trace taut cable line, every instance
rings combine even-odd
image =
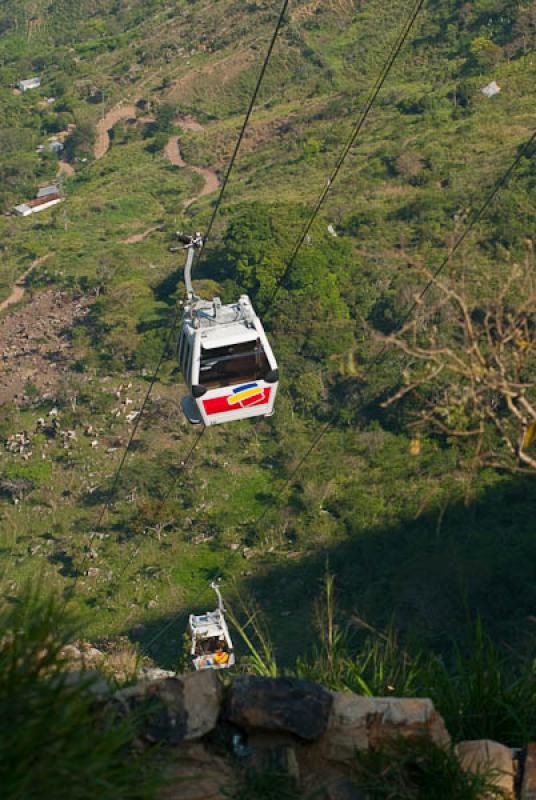
[[[119,483],[120,476],[132,447],[159,373],[167,354],[176,328],[180,313],[180,307],[176,305],[165,342],[155,368],[151,376],[148,388],[124,451],[117,468],[110,488],[102,505],[96,524],[97,530],[101,525],[105,515],[111,504]],[[210,234],[218,211],[221,205],[230,176],[233,168],[257,97],[267,69],[275,44],[284,20],[289,0],[284,0],[278,19],[251,98],[223,183],[204,239],[205,243]],[[82,569],[88,557],[87,553],[77,573],[70,588],[67,593],[68,597],[72,596]],[[93,537],[92,533],[89,537],[89,542]]]
[[[447,254],[433,273],[429,281],[421,290],[399,325],[398,330],[407,322],[432,286],[437,278],[449,263],[456,252],[483,216],[501,189],[505,186],[522,159],[526,156],[530,158],[536,153],[536,130],[532,135],[522,147],[511,165],[498,179],[480,207],[471,215],[470,220],[463,232],[457,238]],[[276,498],[278,502],[304,464],[336,421],[339,412],[335,412],[320,430],[304,453],[291,473],[277,493]],[[367,372],[369,372],[380,363],[386,352],[387,346],[385,343],[366,366]],[[264,511],[251,525],[256,526],[264,514]]]
[[[280,289],[284,284],[289,275],[299,253],[307,239],[312,226],[336,180],[347,158],[359,137],[381,90],[402,48],[407,40],[420,12],[424,6],[425,0],[417,0],[412,12],[399,33],[376,81],[373,86],[363,109],[351,134],[343,148],[338,158],[335,166],[328,178],[292,251],[284,271],[276,283],[267,305],[272,305]]]
[[[277,39],[285,18],[286,11],[289,4],[289,0],[284,0],[268,49],[266,54],[242,125],[226,172],[221,186],[219,194],[203,239],[205,246],[199,253],[197,260],[197,267],[201,263],[215,220],[224,197],[230,177],[231,173],[233,169],[259,92]]]

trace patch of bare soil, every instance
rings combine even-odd
[[[29,267],[15,282],[10,294],[0,305],[0,312],[21,301],[25,293],[26,281],[27,278],[33,269],[43,264],[53,254],[49,253],[34,260]]]
[[[130,235],[121,241],[121,243],[126,244],[132,244],[137,243],[142,241],[152,233],[159,230],[163,230],[163,225],[158,225],[150,228],[142,232],[133,234]]]
[[[73,353],[69,333],[74,321],[87,315],[94,298],[77,296],[55,290],[48,290],[37,294],[15,314],[0,319],[0,406],[12,400],[23,400],[25,383],[30,382],[43,394],[53,393],[60,375],[69,371]]]
[[[124,119],[132,118],[136,118],[136,106],[131,104],[122,105],[120,104],[110,110],[96,125],[96,138],[94,148],[94,156],[96,160],[102,158],[106,153],[110,146],[110,137],[109,132],[114,126],[118,122]]]
[[[72,165],[66,161],[60,159],[58,166],[57,176],[66,175],[64,176],[70,177],[74,175],[75,171]]]
[[[245,49],[227,55],[216,61],[205,64],[199,68],[190,70],[172,83],[165,96],[167,102],[179,102],[183,100],[186,93],[192,89],[200,76],[210,76],[217,71],[219,83],[221,87],[230,82],[248,67],[257,58],[253,50]]]
[[[324,5],[329,9],[333,10],[342,15],[346,15],[354,13],[356,4],[355,0],[328,0],[327,3],[323,0],[311,0],[313,1],[291,12],[291,19],[296,22],[305,20],[309,17],[314,16],[318,11],[320,6]]]
[[[177,118],[178,124],[185,130],[190,130],[196,132],[203,132],[204,126],[200,123],[193,117],[189,115],[179,115]]]

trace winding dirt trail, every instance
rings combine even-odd
[[[74,167],[68,162],[60,159],[58,166],[57,176],[65,175],[67,177],[72,177],[75,173]]]
[[[123,105],[119,104],[110,110],[104,117],[100,119],[96,126],[96,138],[94,148],[94,156],[97,161],[104,156],[110,147],[110,137],[109,132],[115,124],[123,119],[136,118],[136,106],[132,104]]]
[[[158,231],[163,229],[164,225],[158,225],[150,228],[142,232],[129,235],[129,236],[122,240],[120,240],[120,243],[125,244],[134,244],[142,241],[153,232]]]
[[[197,199],[216,191],[220,185],[218,176],[213,170],[190,165],[184,160],[180,147],[180,136],[175,136],[170,138],[164,150],[165,157],[174,165],[181,168],[187,167],[204,179],[204,184],[200,192],[184,201],[183,208],[185,210]],[[203,126],[193,118],[189,116],[184,116],[179,119],[179,124],[186,130],[191,130],[196,132],[200,132],[204,130]]]
[[[183,158],[180,148],[180,136],[171,136],[164,150],[164,156],[175,166],[182,168],[188,168],[203,178],[204,184],[200,192],[184,201],[183,209],[187,208],[197,199],[216,191],[220,185],[218,176],[213,170],[188,164]],[[110,147],[110,131],[116,123],[122,120],[136,117],[136,106],[132,104],[119,104],[113,108],[96,124],[96,139],[94,147],[94,156],[97,161],[106,154]],[[189,115],[182,115],[177,119],[182,129],[201,132],[205,129],[195,118]],[[142,233],[130,235],[123,243],[135,243],[141,241],[157,228],[152,228]],[[147,117],[146,121],[154,120],[154,117]]]
[[[21,301],[24,296],[26,288],[26,279],[33,270],[45,262],[53,253],[49,253],[34,260],[26,271],[15,281],[10,294],[4,301],[0,303],[0,312]]]
[[[183,210],[185,210],[199,198],[212,193],[219,188],[220,183],[216,172],[208,168],[203,168],[188,164],[183,158],[180,148],[180,136],[171,136],[164,149],[164,156],[170,163],[179,168],[188,168],[203,178],[204,184],[199,192],[183,201]],[[120,103],[100,119],[96,126],[96,139],[94,147],[94,156],[96,160],[100,159],[108,152],[111,143],[110,131],[116,123],[124,119],[136,118],[136,107],[133,103],[125,104]],[[205,129],[195,118],[189,115],[180,115],[177,120],[183,129],[201,133]],[[120,241],[124,244],[135,244],[141,242],[154,231],[160,230],[162,226],[154,226],[141,232],[132,234]],[[147,122],[155,120],[153,116],[148,116],[143,120]]]

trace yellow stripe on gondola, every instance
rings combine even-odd
[[[236,394],[232,395],[228,397],[228,403],[231,405],[241,402],[244,400],[257,395],[261,395],[262,391],[259,387],[254,387],[240,392]]]

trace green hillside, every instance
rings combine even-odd
[[[314,608],[326,568],[334,574],[341,626],[359,618],[381,632],[392,626],[404,644],[448,656],[478,612],[494,640],[518,654],[531,653],[536,582],[535,473],[507,443],[512,437],[536,459],[527,428],[491,388],[477,406],[455,396],[463,381],[446,369],[433,381],[420,362],[392,349],[370,369],[381,336],[395,331],[426,279],[421,270],[438,268],[456,237],[535,129],[536,19],[535,0],[431,0],[426,4],[274,305],[268,302],[296,241],[413,5],[406,0],[291,2],[198,278],[200,287],[229,301],[246,290],[260,311],[277,356],[282,379],[275,417],[257,424],[244,422],[208,429],[186,475],[179,468],[196,435],[179,410],[183,386],[172,355],[165,362],[111,506],[98,528],[99,512],[133,426],[125,414],[139,410],[182,289],[182,254],[172,252],[175,230],[205,229],[217,193],[199,196],[204,180],[191,166],[225,171],[279,11],[278,3],[225,0],[76,0],[6,0],[0,6],[0,203],[6,213],[56,176],[59,157],[35,150],[50,137],[65,131],[65,158],[75,173],[62,175],[66,202],[31,218],[1,215],[0,301],[35,258],[49,257],[31,273],[27,302],[52,289],[91,298],[90,311],[68,333],[73,356],[47,396],[33,378],[1,408],[0,437],[36,430],[37,420],[57,408],[62,429],[77,432],[72,442],[38,431],[24,453],[0,449],[1,591],[11,595],[29,579],[65,591],[77,578],[73,604],[84,620],[87,638],[106,641],[126,634],[161,665],[174,666],[181,649],[186,614],[212,602],[209,580],[221,575],[230,600],[239,592],[252,596],[266,618],[281,664],[291,664],[314,644]],[[531,297],[536,223],[536,160],[530,150],[445,270],[444,279],[464,293],[476,326],[517,264],[522,273],[504,298],[505,318],[526,320],[518,382],[534,401],[534,309],[522,306]],[[414,343],[439,342],[459,353],[466,344],[452,309],[436,286],[419,309]],[[135,108],[114,126],[109,151],[94,158],[98,121],[120,104]],[[187,167],[180,169],[165,157],[166,142],[176,135]],[[284,484],[329,419],[333,422],[291,482]],[[39,74],[41,88],[16,94],[17,81]],[[441,408],[438,424],[415,425],[432,404]],[[416,390],[390,406],[383,402],[414,381]],[[480,90],[494,80],[501,92],[489,98]],[[482,424],[479,447],[467,432]],[[21,305],[2,313],[15,321]]]

